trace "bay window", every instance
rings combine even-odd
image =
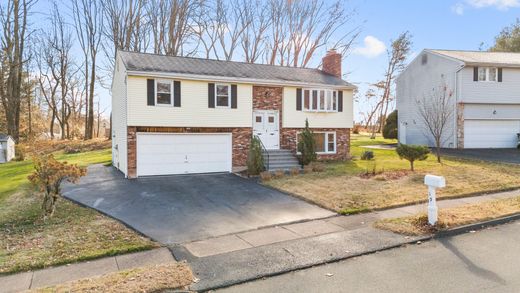
[[[302,97],[303,110],[311,112],[337,112],[338,96],[337,91],[333,90],[319,89],[304,89]]]

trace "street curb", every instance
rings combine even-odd
[[[464,234],[471,231],[475,231],[485,229],[485,228],[505,224],[513,221],[520,220],[520,212],[515,214],[499,218],[481,222],[465,225],[442,231],[435,233],[432,238],[434,239],[441,238],[456,236],[462,234]]]
[[[253,281],[276,276],[292,272],[343,261],[349,259],[381,252],[413,244],[418,244],[418,242],[422,242],[465,234],[471,231],[475,231],[485,229],[486,227],[490,227],[508,223],[516,220],[520,220],[520,213],[487,221],[466,225],[443,231],[438,232],[434,234],[420,237],[413,240],[390,246],[380,249],[369,250],[364,252],[343,257],[334,258],[324,262],[317,262],[313,264],[305,265],[283,270],[278,272],[250,278],[235,282],[226,282],[221,285],[206,288],[196,291],[199,292],[204,292],[231,287]]]
[[[329,260],[322,262],[317,262],[310,264],[297,266],[292,268],[282,270],[278,272],[271,273],[260,276],[257,276],[238,281],[233,281],[223,282],[221,285],[213,286],[201,289],[197,289],[196,292],[207,292],[211,291],[230,287],[265,278],[273,277],[296,271],[302,270],[314,267],[328,264],[335,263],[349,259],[372,254],[404,246],[421,242],[427,241],[432,239],[431,235],[411,240],[379,249],[375,249],[367,251],[346,256],[333,258]],[[190,285],[190,289],[193,290],[191,286]],[[166,292],[172,292],[171,290]]]

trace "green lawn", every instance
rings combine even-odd
[[[32,171],[32,161],[12,162],[0,165],[0,273],[11,273],[84,260],[156,247],[157,244],[137,234],[120,223],[102,215],[94,210],[81,207],[65,199],[60,199],[57,204],[57,209],[54,217],[44,222],[40,211],[41,197],[29,184],[27,177]],[[57,159],[84,166],[99,163],[108,164],[111,159],[110,149],[104,149],[95,151],[73,154],[56,153]]]
[[[367,135],[352,135],[351,142],[351,153],[354,157],[352,161],[327,163],[325,172],[307,174],[303,175],[272,180],[266,183],[271,186],[299,196],[323,206],[341,213],[351,213],[421,202],[426,201],[426,188],[423,184],[424,175],[428,173],[446,177],[447,187],[439,191],[439,197],[443,198],[465,196],[488,192],[520,188],[520,167],[516,165],[503,164],[448,158],[444,158],[443,164],[438,164],[432,153],[427,160],[415,162],[416,172],[409,172],[409,162],[398,157],[394,150],[369,149],[375,153],[375,159],[371,161],[364,161],[359,159],[363,151],[368,150],[362,146],[378,144],[395,143],[395,140],[386,140],[380,137],[374,140],[370,139]],[[377,176],[359,176],[364,173],[370,172],[375,169]]]

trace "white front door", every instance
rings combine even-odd
[[[253,134],[259,137],[266,149],[279,149],[279,115],[278,111],[264,110],[256,110],[253,114]]]

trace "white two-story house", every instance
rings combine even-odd
[[[350,131],[353,125],[353,91],[355,87],[341,78],[341,55],[331,50],[323,59],[323,70],[255,64],[118,51],[116,58],[112,88],[112,111],[113,165],[130,178],[153,175],[220,172],[228,172],[246,165],[250,142],[253,134],[259,137],[267,153],[286,150],[296,154],[298,134],[304,126],[307,118],[315,134],[317,152],[321,159],[346,159],[349,153]]]
[[[417,56],[400,75],[396,80],[396,94],[399,124],[398,129],[399,142],[406,144],[418,144],[434,146],[433,140],[426,130],[418,111],[417,101],[426,96],[444,83],[453,95],[451,99],[453,105],[452,118],[448,125],[443,138],[445,148],[513,148],[517,146],[517,133],[520,133],[520,53],[512,53],[469,51],[430,50],[426,49]]]

